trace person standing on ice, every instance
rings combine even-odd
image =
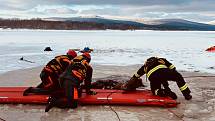
[[[80,86],[83,81],[85,84],[86,94],[93,95],[97,94],[96,93],[96,92],[90,90],[91,86],[92,76],[93,69],[92,68],[89,64],[91,60],[91,57],[89,53],[88,52],[84,52],[82,55],[75,57],[69,66],[62,75],[60,75],[59,81],[60,79],[60,84],[63,90],[62,91],[58,91],[55,93],[53,93],[49,99],[48,104],[46,107],[45,112],[47,112],[54,106],[60,107],[63,108],[77,108],[78,104],[78,99],[81,95],[81,91]],[[66,100],[66,104],[63,99],[65,96]]]
[[[164,58],[153,57],[149,57],[144,64],[132,77],[127,83],[123,85],[123,87],[125,90],[129,88],[129,85],[127,84],[132,84],[129,82],[135,82],[135,80],[138,80],[142,75],[146,74],[146,77],[149,79],[150,83],[151,90],[154,95],[157,95],[162,97],[167,96],[171,97],[173,99],[177,99],[177,95],[173,92],[171,90],[169,87],[168,81],[170,81],[171,80],[176,82],[179,88],[186,100],[188,100],[192,99],[192,96],[190,94],[191,92],[186,83],[184,79],[180,73],[176,70],[176,67]],[[163,85],[163,89],[162,87]]]
[[[57,56],[53,59],[47,63],[47,64],[43,69],[40,74],[40,77],[42,82],[36,87],[31,87],[25,90],[23,94],[25,96],[29,94],[27,93],[38,93],[45,94],[50,93],[60,88],[58,79],[59,77],[66,69],[70,64],[72,59],[76,57],[77,55],[77,54],[74,50],[70,49],[69,48],[66,55],[61,55]]]

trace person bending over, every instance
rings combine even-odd
[[[164,58],[152,57],[151,57],[147,59],[144,64],[132,77],[128,83],[138,79],[139,78],[143,75],[146,74],[146,77],[149,79],[150,83],[151,90],[154,95],[157,95],[162,97],[164,96],[168,96],[172,98],[173,99],[177,99],[177,95],[173,92],[171,90],[169,87],[168,81],[175,81],[186,100],[188,100],[192,99],[192,96],[190,94],[191,92],[186,83],[184,79],[180,73],[176,70],[176,67]],[[126,90],[130,87],[126,84],[122,87]]]

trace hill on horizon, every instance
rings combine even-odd
[[[0,19],[0,28],[16,28],[20,29],[24,28],[31,29],[42,29],[73,30],[104,30],[108,29],[119,30],[188,30],[195,31],[193,30],[200,31],[215,31],[215,25],[206,24],[202,23],[194,22],[186,20],[180,19],[162,19],[146,21],[139,22],[130,20],[121,20],[105,18],[97,16],[95,17],[76,17],[66,18],[56,17],[32,19],[28,20],[16,19]]]

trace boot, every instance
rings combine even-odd
[[[31,94],[31,91],[33,87],[31,87],[27,88],[25,91],[24,89],[23,96],[27,96],[30,92]]]
[[[191,100],[192,99],[192,95],[188,94],[186,95],[184,95],[184,96],[186,100]]]
[[[73,109],[74,109],[78,107],[78,100],[74,100],[74,102],[73,100],[71,104],[69,104],[69,106],[72,110]]]
[[[55,97],[50,96],[48,100],[48,104],[46,105],[45,112],[47,112],[52,108],[54,107],[57,100]]]
[[[177,99],[177,95],[173,92],[172,91],[167,94],[167,95],[173,99],[176,100]]]
[[[177,99],[177,95],[175,93],[170,90],[170,88],[169,88],[165,89],[165,91],[166,95],[170,97],[175,100]]]
[[[185,99],[188,100],[192,99],[192,95],[190,95],[191,92],[188,87],[187,89],[183,90],[182,93]]]

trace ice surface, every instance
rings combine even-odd
[[[55,56],[60,54],[64,54],[70,48],[74,49],[77,48],[84,48],[86,45],[95,50],[92,54],[92,63],[98,64],[111,65],[123,65],[142,64],[144,60],[151,56],[159,56],[164,57],[171,61],[177,68],[177,69],[191,71],[197,71],[215,73],[215,62],[214,64],[215,57],[215,53],[210,53],[205,51],[205,49],[211,46],[215,46],[215,32],[189,31],[120,31],[116,30],[100,31],[94,31],[60,30],[61,31],[55,30],[0,30],[0,73],[8,71],[17,69],[33,67],[46,64],[49,60]],[[50,46],[54,51],[50,52],[44,52],[44,47]],[[25,59],[36,63],[30,63],[23,61],[18,60],[22,57]]]

